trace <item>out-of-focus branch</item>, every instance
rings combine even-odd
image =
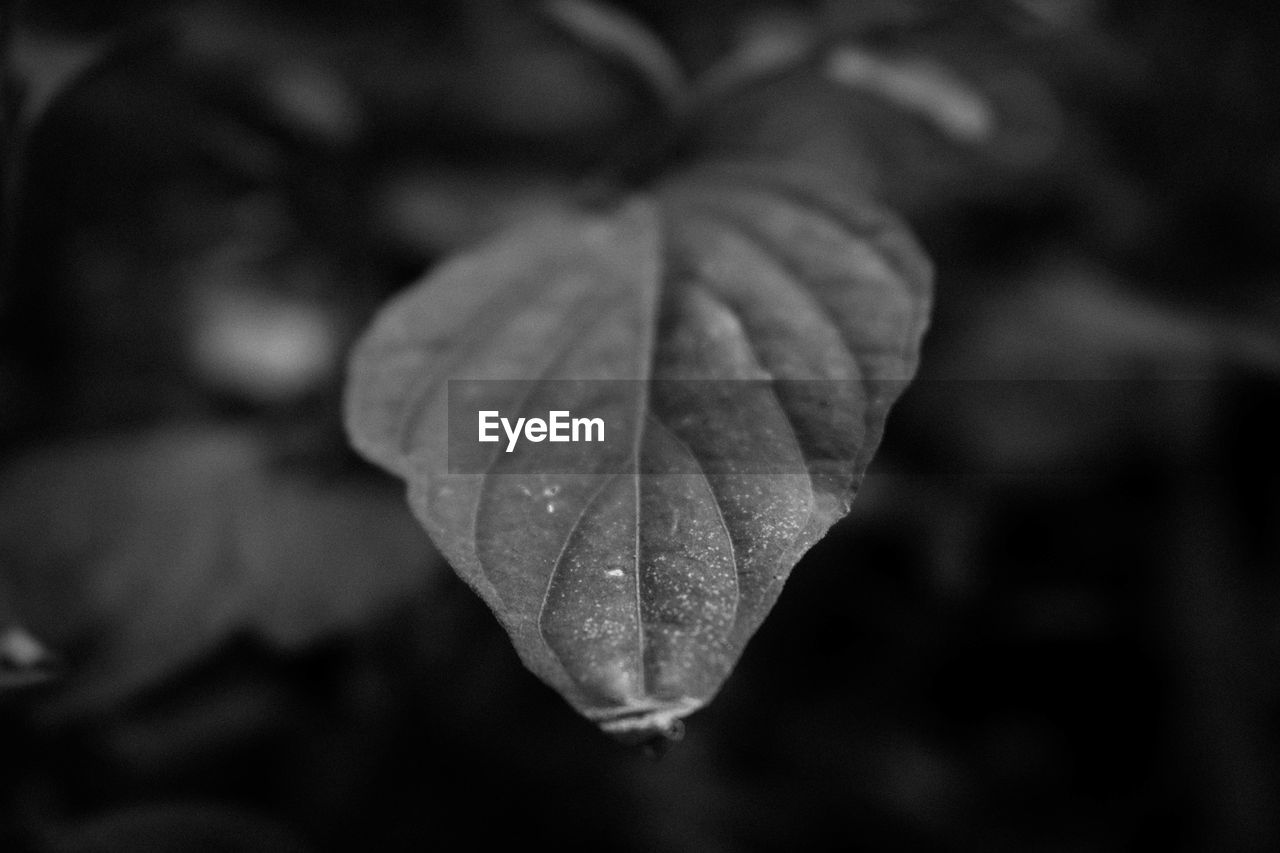
[[[7,285],[11,280],[15,247],[18,201],[18,159],[21,129],[20,88],[13,58],[18,22],[22,0],[5,0],[0,5],[0,313],[3,313]]]

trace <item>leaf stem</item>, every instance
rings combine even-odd
[[[658,173],[668,169],[673,153],[678,154],[681,146],[690,141],[699,124],[716,105],[751,89],[769,84],[815,61],[833,43],[829,40],[816,39],[791,51],[766,55],[738,52],[732,53],[691,81],[682,97],[668,102],[669,112],[666,122],[653,133],[641,139],[640,144],[632,146],[626,159],[611,162],[606,174],[594,176],[587,185],[600,194],[599,186],[634,186],[647,183]]]

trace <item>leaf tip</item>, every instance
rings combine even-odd
[[[629,706],[591,712],[589,716],[607,733],[625,745],[642,746],[657,757],[670,745],[681,740],[684,734],[683,718],[700,708],[703,703],[697,699],[685,698],[657,705]]]

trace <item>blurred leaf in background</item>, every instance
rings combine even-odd
[[[67,656],[67,673],[52,694],[58,716],[117,706],[138,692],[172,677],[235,637],[249,634],[272,648],[298,649],[357,627],[433,582],[441,561],[400,506],[397,491],[358,478],[326,476],[277,461],[261,435],[246,429],[173,428],[50,447],[10,462],[0,473],[0,560],[10,592],[10,609],[23,614],[32,630]]]

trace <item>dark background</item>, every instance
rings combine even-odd
[[[833,83],[813,64],[766,76],[682,117],[633,60],[592,47],[535,4],[498,0],[239,3],[9,1],[5,106],[6,214],[0,352],[0,849],[49,851],[414,849],[529,845],[598,850],[1266,851],[1280,849],[1280,290],[1280,17],[1262,0],[1138,2],[620,2],[693,75],[727,68],[726,59],[811,38],[929,63],[943,109],[986,104],[996,129],[974,140],[876,93]],[[348,452],[339,422],[343,352],[380,302],[444,256],[518,217],[600,198],[678,164],[717,155],[803,160],[851,174],[913,224],[938,267],[937,306],[918,381],[899,404],[851,516],[805,558],[721,694],[660,761],[610,742],[523,669],[497,623],[432,550],[404,507],[400,486]]]

